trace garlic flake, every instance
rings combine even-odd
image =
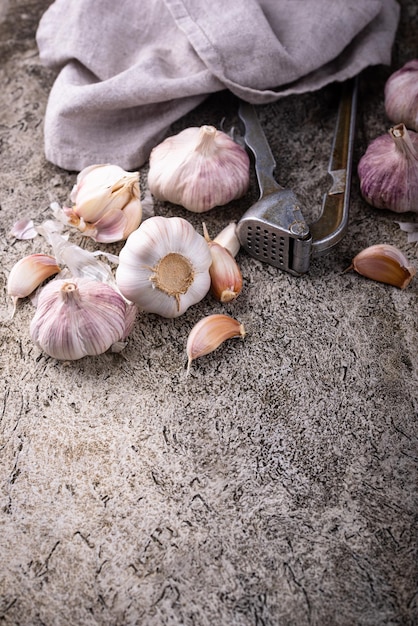
[[[418,59],[413,59],[408,62],[400,69],[393,73],[388,79],[385,86],[385,107],[386,113],[389,119],[396,124],[403,123],[408,128],[418,131]]]
[[[411,211],[418,212],[418,133],[407,130],[404,124],[400,124],[390,129],[388,133],[375,139],[368,147],[358,164],[358,171],[361,194],[366,201],[373,206],[380,209],[388,209],[399,213]]]
[[[394,286],[403,289],[407,287],[416,273],[416,269],[410,265],[408,260],[405,256],[399,249],[392,245],[386,244],[376,244],[365,249],[355,256],[350,267],[347,271],[353,269],[360,274],[368,278]]]
[[[140,197],[139,178],[139,172],[128,172],[116,165],[106,164],[100,164],[87,167],[78,174],[76,183],[72,190],[70,197],[75,206],[62,208],[63,218],[68,224],[76,227],[85,235],[99,242],[109,243],[123,240],[140,225],[142,217],[142,209]]]
[[[200,213],[225,204],[240,197],[247,191],[249,184],[249,158],[244,148],[238,144],[226,134],[209,125],[198,127],[190,127],[166,139],[152,150],[149,163],[148,185],[153,195],[158,199],[181,205],[190,211]]]
[[[143,222],[139,228],[129,236],[119,255],[119,263],[116,273],[116,282],[122,294],[129,300],[136,303],[142,310],[169,318],[174,318],[183,314],[189,306],[201,300],[207,293],[210,287],[210,279],[209,270],[212,260],[207,242],[193,227],[187,220],[179,217],[166,218],[161,216],[154,216]]]
[[[245,332],[244,325],[230,316],[222,314],[213,314],[202,319],[192,328],[187,341],[186,350],[188,358],[187,372],[189,372],[192,361],[199,357],[206,355],[217,349],[222,343],[228,339],[236,337],[245,337]]]
[[[31,338],[39,348],[51,357],[62,360],[76,360],[88,355],[98,355],[109,349],[112,345],[124,340],[127,336],[133,323],[132,310],[120,294],[107,284],[86,278],[73,278],[57,279],[50,282],[41,290],[35,315],[30,325]]]

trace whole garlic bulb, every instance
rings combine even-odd
[[[205,212],[215,207],[224,205],[240,197],[247,191],[249,184],[249,172],[250,162],[246,150],[226,134],[209,125],[198,127],[190,127],[166,139],[152,150],[149,163],[148,185],[151,192],[157,199],[180,205],[193,212]]]
[[[403,123],[408,128],[418,131],[418,59],[413,59],[408,62],[400,69],[392,74],[386,82],[384,95],[385,97],[385,107],[386,113],[389,119],[396,124]]]
[[[202,299],[207,293],[210,287],[210,278],[209,269],[212,259],[208,244],[186,219],[178,217],[170,217],[154,216],[143,222],[139,228],[129,236],[119,255],[119,263],[116,273],[116,282],[122,294],[129,300],[136,303],[142,310],[169,318],[175,318],[184,313],[188,307]]]
[[[63,207],[63,217],[67,223],[78,228],[82,233],[98,242],[109,243],[125,240],[129,234],[140,225],[142,217],[142,207],[140,197],[139,176],[138,172],[128,172],[116,165],[108,164],[97,164],[83,169],[77,176],[77,181],[72,190],[70,198],[74,204],[71,208]]]
[[[369,204],[380,209],[388,209],[399,213],[411,211],[418,212],[418,133],[407,130],[404,124],[400,124],[390,129],[388,133],[375,139],[368,147],[358,164],[358,173],[360,181],[360,190],[363,197]]]
[[[63,360],[76,360],[88,355],[98,355],[109,349],[112,345],[124,340],[127,336],[133,323],[132,308],[116,290],[102,282],[85,278],[72,278],[65,279],[56,279],[47,284],[40,292],[36,312],[30,324],[30,336],[38,347],[51,357]]]

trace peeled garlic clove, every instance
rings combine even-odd
[[[242,196],[248,190],[250,161],[245,149],[223,132],[210,125],[204,125],[200,127],[190,127],[173,136],[166,139],[152,150],[149,163],[148,185],[151,192],[156,198],[180,205],[191,211],[200,213],[225,204]]]
[[[39,348],[51,357],[62,360],[76,360],[88,355],[97,355],[106,351],[114,344],[126,338],[128,326],[132,325],[132,312],[123,298],[115,289],[104,283],[86,278],[58,279],[50,282],[41,290],[35,315],[30,325],[31,338]]]
[[[390,129],[388,134],[376,138],[368,147],[358,164],[358,173],[360,181],[360,190],[363,197],[369,204],[380,209],[388,209],[399,213],[411,211],[418,212],[418,133],[407,130],[404,124],[400,124]]]
[[[204,235],[209,247],[212,258],[212,263],[209,269],[211,280],[211,292],[217,300],[223,303],[231,302],[238,296],[242,289],[243,282],[241,270],[231,253],[217,242],[210,240],[210,238],[205,224],[203,223]]]
[[[116,273],[116,282],[122,294],[129,300],[136,303],[142,310],[169,318],[180,317],[191,305],[200,301],[208,293],[210,286],[209,270],[212,260],[208,244],[186,219],[178,217],[167,218],[160,216],[149,217],[128,238],[119,255],[119,263]]]
[[[8,277],[7,286],[7,294],[13,298],[15,307],[18,299],[27,297],[43,282],[51,276],[60,272],[60,267],[58,267],[56,259],[52,256],[43,254],[31,254],[19,260],[12,268]]]
[[[362,250],[359,254],[355,256],[349,269],[353,269],[360,274],[371,279],[398,287],[398,288],[403,289],[407,287],[416,273],[416,269],[409,265],[409,261],[401,251],[394,246],[387,244],[377,244]]]
[[[389,119],[396,124],[403,123],[408,128],[418,131],[418,59],[412,59],[401,68],[392,74],[386,82],[384,95],[385,97],[385,107],[386,113]]]
[[[76,227],[84,234],[99,242],[109,243],[123,240],[140,225],[142,217],[142,207],[140,197],[139,172],[127,172],[118,166],[109,164],[99,164],[87,167],[78,174],[76,183],[70,197],[75,206],[62,208],[63,216],[68,224]]]
[[[189,372],[192,361],[199,357],[209,354],[221,345],[225,341],[230,338],[239,337],[244,338],[245,334],[244,325],[230,316],[222,314],[214,314],[201,319],[193,328],[190,333],[187,341],[186,350],[188,358],[187,372]]]

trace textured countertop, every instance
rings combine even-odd
[[[17,259],[34,252],[51,252],[41,237],[21,242],[8,235],[15,220],[28,216],[39,222],[50,217],[50,201],[66,202],[77,173],[63,171],[44,160],[42,122],[54,74],[40,65],[34,37],[38,20],[49,3],[45,0],[8,0],[0,6],[0,141],[1,318],[0,467],[0,622],[9,625],[173,625],[201,626],[408,625],[417,624],[417,454],[418,364],[417,279],[404,291],[344,271],[361,249],[378,242],[396,244],[417,267],[418,252],[395,222],[417,219],[370,208],[360,197],[356,172],[353,177],[349,230],[342,242],[329,255],[313,261],[309,273],[296,278],[239,252],[237,259],[244,277],[243,291],[234,303],[222,306],[209,296],[175,320],[140,314],[125,350],[64,364],[44,355],[31,343],[28,326],[35,310],[29,300],[21,302],[12,321],[6,290],[7,275]],[[334,117],[335,94],[333,88],[260,107],[260,115],[276,157],[281,183],[297,190],[309,220],[314,216],[327,183],[326,174]],[[417,55],[418,11],[414,0],[401,0],[401,20],[390,67],[370,68],[361,76],[355,149],[355,165],[370,141],[390,128],[383,106],[383,86],[390,73]],[[229,341],[212,354],[195,361],[187,378],[185,344],[191,328],[202,316],[223,311],[245,323],[246,339]],[[234,125],[234,103],[224,94],[211,97],[172,130],[195,124]],[[212,234],[239,217],[258,195],[254,181],[243,199],[205,214],[204,220]],[[182,216],[201,229],[202,216],[157,202],[155,213]],[[73,241],[93,250],[99,246],[73,233]],[[146,189],[146,165],[141,172],[142,187]],[[121,244],[102,248],[117,254]]]

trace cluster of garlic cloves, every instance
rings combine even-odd
[[[407,212],[418,212],[418,133],[408,129],[402,122],[390,129],[388,133],[376,138],[368,147],[358,164],[358,172],[360,183],[360,190],[363,197],[369,204],[380,209],[388,209],[398,213]]]
[[[149,163],[148,185],[151,192],[157,199],[180,205],[193,212],[201,213],[218,206],[222,206],[242,196],[248,189],[250,177],[249,172],[250,161],[245,149],[234,141],[230,136],[210,125],[187,128],[179,133],[166,139],[151,151]]]
[[[210,277],[209,270],[212,260],[208,244],[186,219],[178,217],[153,216],[142,223],[140,227],[129,236],[119,255],[119,264],[116,271],[116,282],[122,294],[145,312],[157,314],[167,318],[174,318],[180,316],[192,305],[203,299],[210,287]]]
[[[192,361],[202,356],[209,354],[218,348],[222,343],[231,338],[238,337],[244,338],[246,333],[243,324],[237,320],[225,314],[214,314],[205,317],[198,322],[192,329],[189,334],[186,346],[186,351],[188,359],[187,368],[187,373],[189,373]]]
[[[242,290],[243,280],[241,271],[234,257],[228,249],[215,240],[211,240],[205,224],[203,224],[204,236],[208,244],[212,258],[212,262],[209,271],[211,279],[211,292],[218,301],[225,303],[235,300]]]
[[[116,290],[103,282],[84,278],[69,277],[65,279],[56,279],[47,284],[40,292],[36,312],[30,324],[30,335],[35,344],[44,352],[55,359],[64,360],[77,360],[86,356],[92,356],[104,353],[115,344],[122,342],[128,335],[133,323],[132,308]]]
[[[395,124],[403,123],[407,128],[418,131],[418,59],[411,59],[401,68],[392,74],[386,82],[384,94],[385,102],[385,110],[388,117]]]
[[[140,225],[142,217],[142,207],[140,197],[139,172],[128,172],[116,165],[108,164],[96,164],[83,169],[78,175],[70,196],[73,206],[62,208],[62,219],[68,224],[77,228],[80,232],[98,242],[107,243],[115,242],[124,240]]]
[[[376,244],[366,248],[356,255],[347,271],[352,269],[361,275],[376,281],[388,284],[403,289],[407,287],[416,274],[416,269],[409,262],[405,255],[395,246],[388,244]]]

